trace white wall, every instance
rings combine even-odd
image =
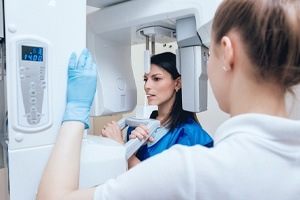
[[[294,94],[287,94],[286,101],[286,103],[288,111],[289,116],[293,119],[300,120],[300,84],[297,86],[296,86],[293,88]]]

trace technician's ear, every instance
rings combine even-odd
[[[181,87],[181,83],[182,85],[181,78],[182,77],[178,77],[175,81],[175,89],[177,93],[179,89],[180,91]]]
[[[231,70],[233,66],[234,60],[234,51],[232,38],[228,37],[229,36],[224,36],[221,40],[221,46],[223,50],[223,64],[226,68],[227,70]]]

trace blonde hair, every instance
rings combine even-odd
[[[274,81],[286,90],[300,82],[300,1],[298,0],[223,0],[215,15],[212,30],[214,43],[219,44],[223,36],[232,30],[237,30],[243,41],[250,60],[256,67],[255,71],[258,75],[258,80],[267,81]]]

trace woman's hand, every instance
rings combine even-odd
[[[129,139],[132,139],[139,138],[140,140],[148,137],[150,133],[148,129],[145,125],[141,124],[142,125],[137,126],[131,133],[129,137]],[[154,142],[154,138],[150,137],[149,137],[147,141],[148,142]]]
[[[116,123],[118,122],[113,121],[108,123],[107,123],[101,131],[101,135],[104,137],[112,139],[122,144],[124,144],[124,142],[123,138],[122,133],[118,124]]]

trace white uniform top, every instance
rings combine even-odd
[[[282,118],[259,114],[246,114],[231,118],[221,125],[216,132],[215,137],[215,148],[206,148],[199,145],[191,147],[176,145],[170,149],[156,156],[150,158],[115,179],[109,180],[104,184],[97,187],[94,197],[97,200],[103,199],[116,200],[126,199],[131,200],[136,199],[140,200],[151,199],[157,200],[168,199],[184,199],[191,200],[195,199],[216,200],[224,199],[233,200],[241,200],[245,199],[250,200],[258,199],[265,200],[291,200],[300,199],[300,121],[291,120]]]

